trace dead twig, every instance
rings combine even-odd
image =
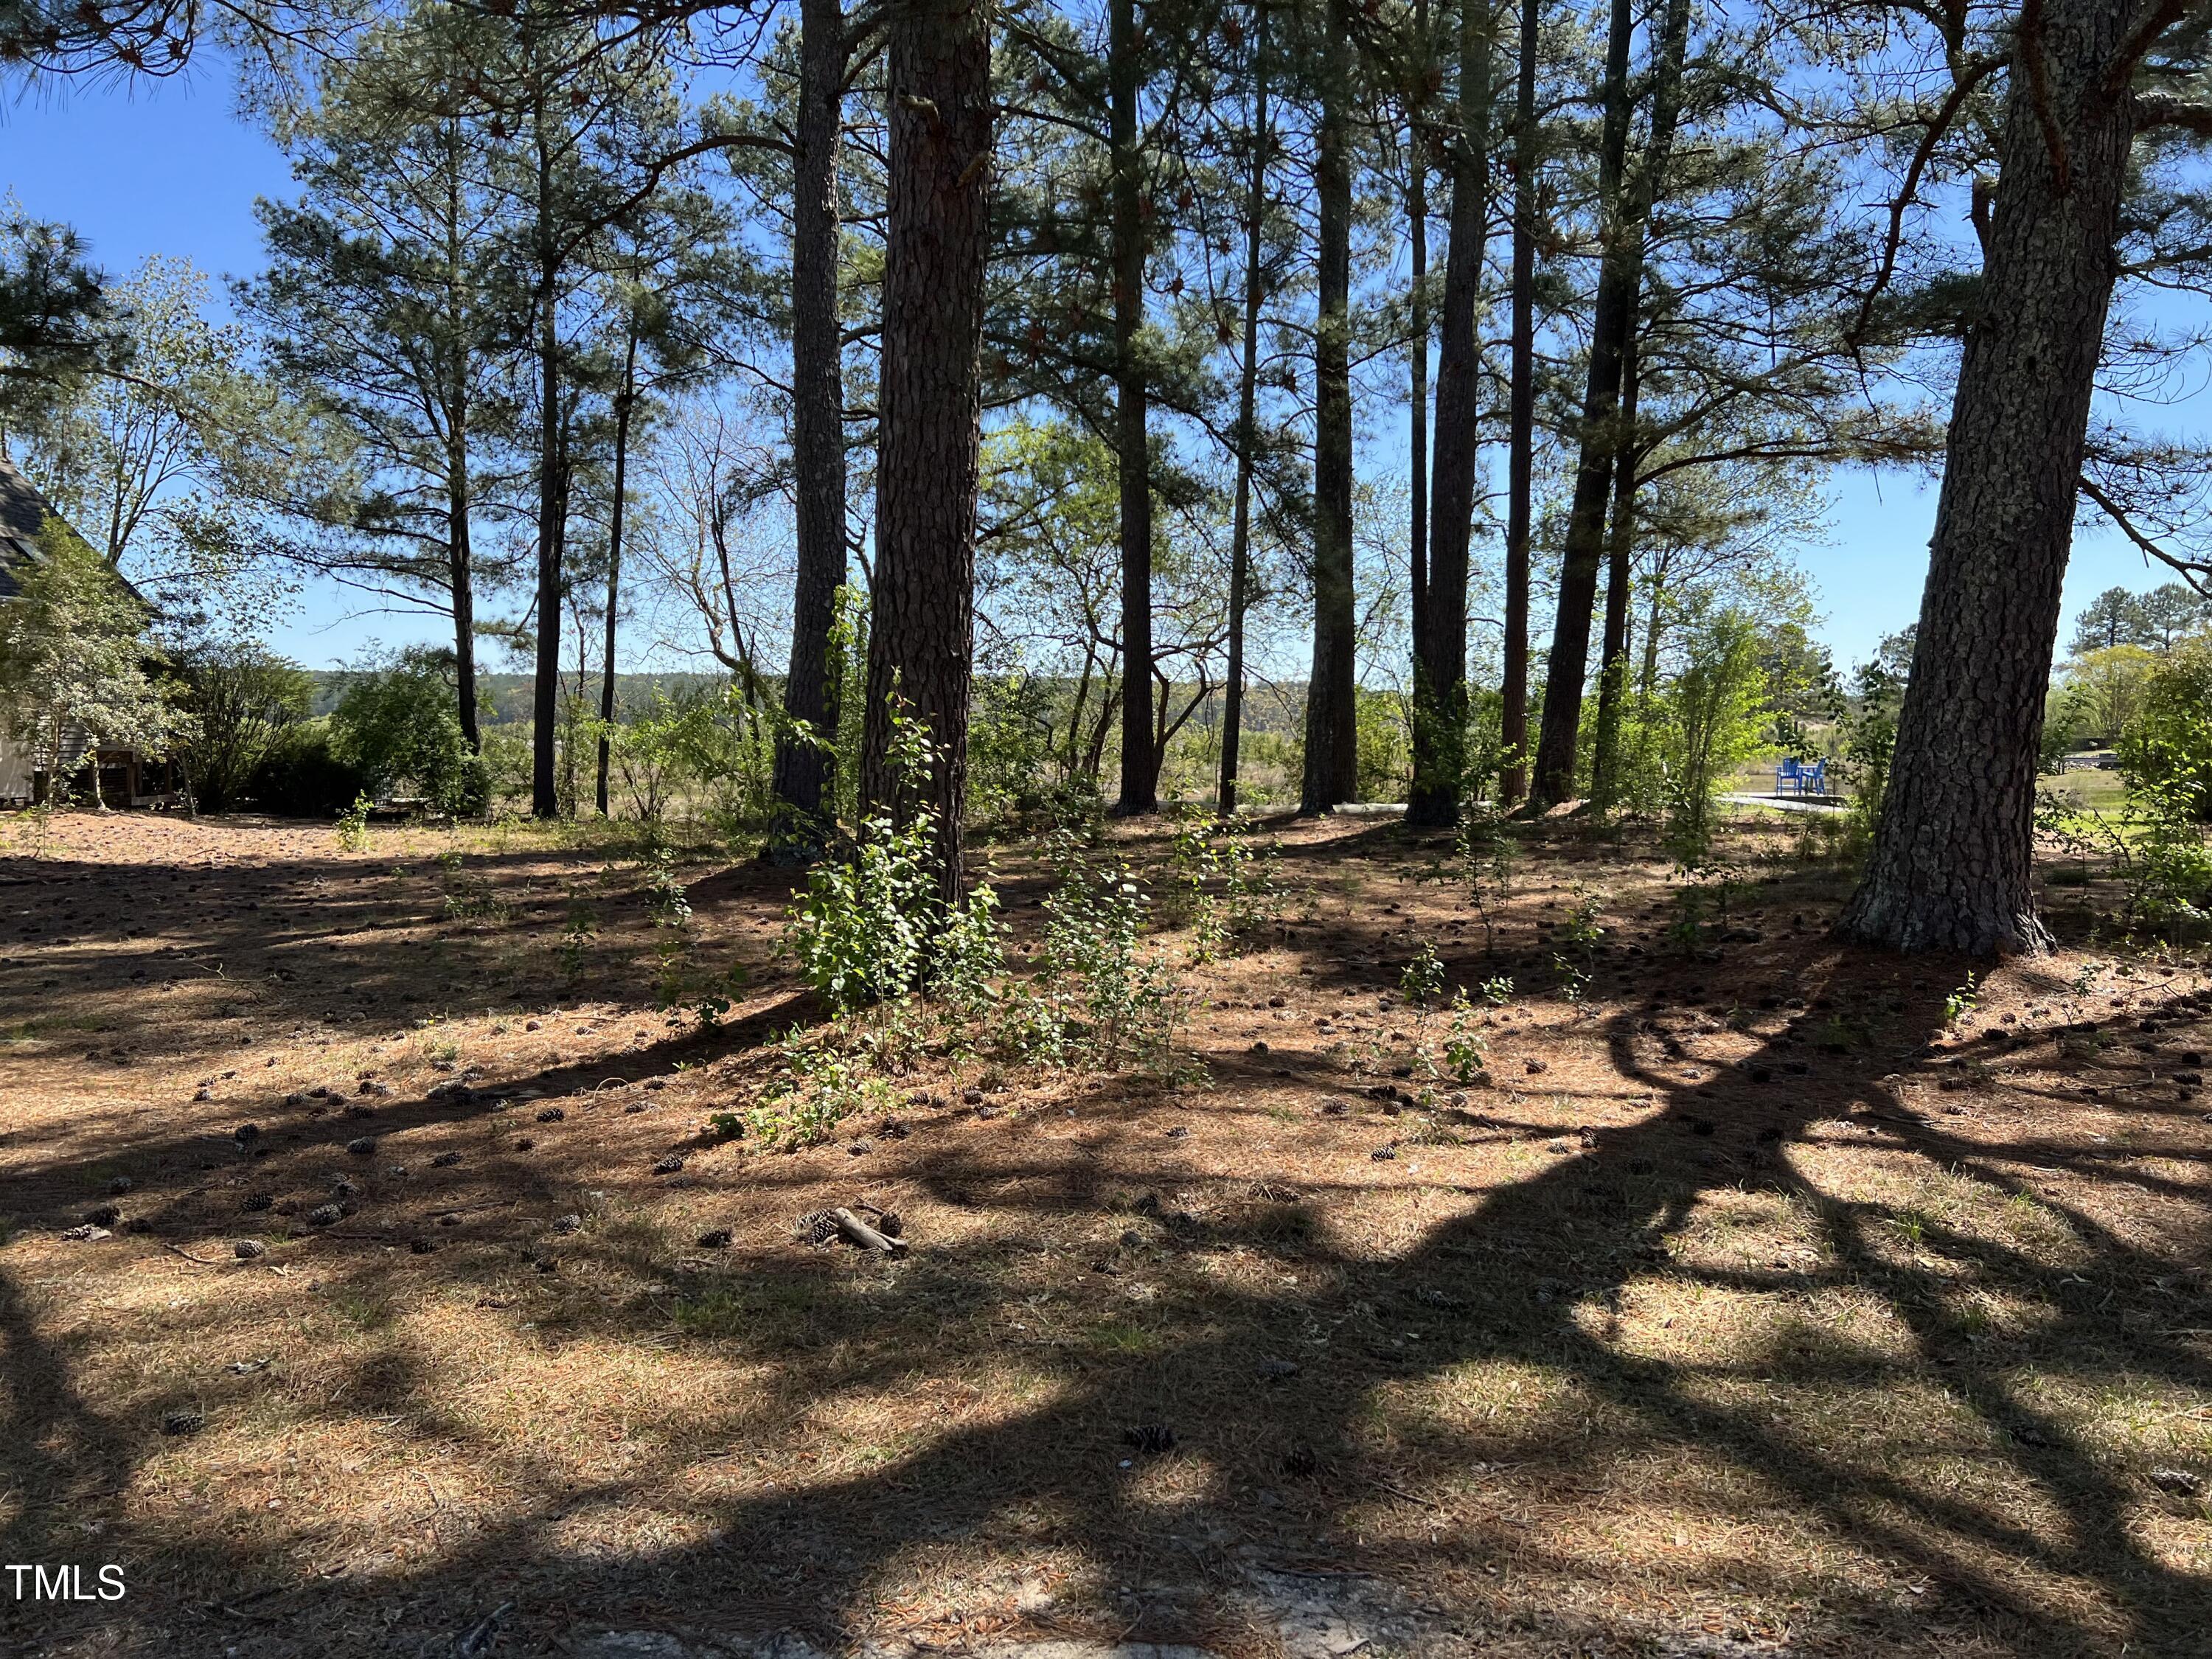
[[[857,1246],[895,1257],[903,1257],[909,1248],[904,1239],[889,1237],[854,1215],[851,1210],[840,1207],[830,1212],[841,1235]]]

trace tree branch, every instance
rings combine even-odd
[[[2194,591],[2212,599],[2212,561],[2192,561],[2166,551],[2136,527],[2121,507],[2085,474],[2077,479],[2081,492],[2094,502],[2133,544],[2147,556],[2158,560],[2182,575]]]

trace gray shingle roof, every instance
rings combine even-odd
[[[0,599],[13,598],[19,591],[19,575],[38,560],[37,538],[54,510],[51,503],[10,460],[0,455]]]
[[[0,455],[0,532],[23,538],[35,538],[53,510],[51,503],[9,459]]]

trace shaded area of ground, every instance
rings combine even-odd
[[[549,1652],[586,1627],[718,1635],[781,1628],[920,1653],[1054,1633],[1274,1654],[1297,1644],[1266,1610],[1300,1583],[1389,1617],[1388,1644],[1442,1651],[2197,1652],[2212,1617],[2212,1331],[2202,1062],[2212,1002],[2197,964],[2072,952],[1969,983],[1966,964],[1867,957],[1824,939],[1843,884],[1778,824],[1735,831],[1732,878],[1684,884],[1635,840],[1538,826],[1486,930],[1438,844],[1386,823],[1279,827],[1283,926],[1237,957],[1188,970],[1198,1002],[1176,1063],[1150,1075],[1065,1075],[911,1054],[889,1115],[796,1156],[702,1142],[705,1115],[753,1099],[781,1030],[815,1018],[772,953],[787,882],[754,867],[692,866],[683,973],[751,975],[717,1030],[653,1006],[667,960],[636,870],[601,848],[396,836],[346,855],[322,832],[76,819],[0,869],[15,934],[0,974],[0,1182],[18,1235],[0,1255],[7,1560],[125,1563],[130,1598],[85,1609],[0,1602],[0,1634],[34,1652],[289,1655],[433,1651],[507,1602],[502,1652]],[[1444,1018],[1404,1006],[1399,971],[1425,945],[1480,1001],[1484,1079],[1434,1078]],[[891,1265],[795,1240],[797,1217],[859,1199],[899,1212],[914,1254]],[[1034,939],[1044,876],[1014,848],[1001,855],[1017,945]],[[1164,831],[1117,831],[1140,866],[1164,857]],[[111,1238],[60,1237],[109,1202]],[[308,1222],[343,1176],[348,1215]]]

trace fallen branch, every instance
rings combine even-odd
[[[831,1218],[836,1223],[840,1234],[856,1246],[895,1257],[902,1257],[908,1253],[908,1247],[905,1240],[889,1237],[860,1218],[848,1209],[839,1208],[831,1212]]]
[[[217,1266],[227,1265],[219,1260],[203,1257],[193,1254],[175,1244],[164,1242],[162,1248],[188,1261],[199,1265]]]

